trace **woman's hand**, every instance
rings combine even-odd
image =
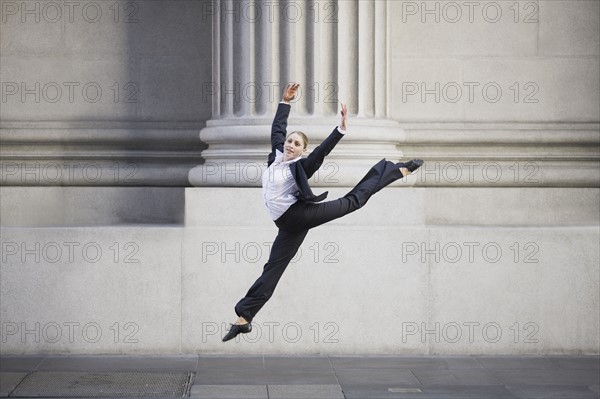
[[[345,131],[347,130],[347,109],[346,104],[342,103],[341,106],[341,121],[340,128]]]
[[[283,94],[283,101],[288,102],[292,101],[295,97],[300,86],[300,84],[298,83],[289,83],[286,87]]]

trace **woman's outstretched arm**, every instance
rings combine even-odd
[[[342,104],[341,109],[341,122],[339,127],[335,127],[330,135],[305,158],[301,160],[302,166],[308,178],[310,178],[321,166],[326,156],[330,153],[346,132],[347,126],[347,109],[345,104]]]
[[[342,103],[341,106],[341,118],[340,129],[345,132],[347,131],[347,109],[346,104]]]
[[[276,154],[276,149],[283,153],[283,147],[287,133],[287,121],[291,106],[287,103],[295,98],[300,85],[297,83],[290,83],[285,87],[282,99],[283,103],[279,103],[277,110],[272,126],[271,135],[271,146],[272,150],[268,158],[268,166],[275,160]]]

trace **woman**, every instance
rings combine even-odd
[[[303,132],[296,131],[286,136],[287,120],[291,106],[289,102],[295,98],[300,84],[294,83],[288,85],[284,91],[283,100],[279,105],[272,127],[271,137],[272,151],[268,158],[268,167],[263,176],[263,195],[267,209],[279,230],[272,247],[269,259],[265,265],[262,274],[235,307],[238,319],[223,339],[224,342],[232,339],[241,333],[249,333],[252,328],[251,323],[254,317],[272,295],[276,286],[284,271],[296,253],[310,229],[350,213],[362,207],[374,193],[396,180],[408,175],[423,164],[423,160],[413,160],[409,162],[396,164],[384,159],[377,163],[351,191],[343,197],[332,201],[320,202],[326,198],[327,192],[320,195],[313,194],[307,180],[319,169],[324,159],[346,133],[347,127],[347,110],[344,103],[341,109],[341,124],[316,148],[305,158],[301,158],[308,145],[308,140]]]

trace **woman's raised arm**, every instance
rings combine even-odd
[[[340,127],[343,131],[347,131],[347,109],[346,104],[342,103],[341,106],[341,120]]]
[[[272,150],[268,157],[268,166],[276,159],[276,151],[278,150],[283,153],[283,146],[285,141],[287,130],[287,121],[290,110],[290,104],[279,104],[271,129],[271,148]],[[286,103],[294,99],[301,84],[295,83],[289,83],[284,90],[282,101]]]
[[[283,101],[288,102],[292,101],[295,97],[300,86],[300,84],[298,83],[291,83],[286,86],[286,87],[283,94]]]

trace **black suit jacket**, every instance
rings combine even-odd
[[[306,157],[290,164],[290,170],[299,190],[295,195],[300,200],[312,202],[319,202],[323,200],[327,197],[328,191],[317,196],[312,191],[309,185],[308,180],[321,166],[325,158],[340,140],[343,136],[336,127],[329,136]],[[268,157],[268,167],[274,162],[276,155],[276,150],[284,152],[283,148],[287,132],[287,121],[291,107],[289,104],[279,103],[277,111],[272,125],[271,138],[272,151]]]

